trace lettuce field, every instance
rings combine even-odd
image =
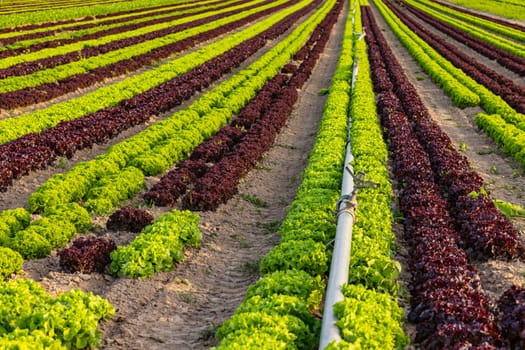
[[[467,2],[438,0],[49,0],[2,0],[0,8],[0,349],[309,349],[343,349],[418,349],[507,350],[525,349],[525,7],[519,0],[482,0],[473,7]],[[338,286],[340,298],[332,305],[326,291],[333,269],[349,270],[347,282]],[[332,263],[334,246],[340,244],[338,233],[350,236],[349,267]],[[341,214],[352,216],[352,227],[337,227]],[[342,182],[353,178],[353,193],[342,193]],[[326,310],[333,310],[336,324],[322,323]],[[323,339],[326,327],[333,327],[334,339]],[[351,210],[341,210],[341,204],[352,202]]]

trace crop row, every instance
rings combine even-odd
[[[402,309],[397,303],[399,288],[397,281],[399,269],[398,263],[392,259],[395,239],[392,227],[392,213],[391,209],[392,191],[387,168],[387,149],[383,141],[376,110],[365,40],[359,38],[362,31],[361,10],[359,5],[350,11],[354,14],[353,20],[349,19],[338,71],[335,75],[327,106],[335,106],[329,109],[337,112],[342,119],[346,118],[348,108],[351,122],[350,136],[351,148],[354,159],[352,163],[354,173],[366,173],[366,179],[376,184],[373,188],[359,187],[356,196],[357,206],[352,233],[352,247],[348,280],[348,285],[342,286],[344,300],[335,304],[334,310],[342,339],[339,343],[331,343],[326,349],[347,349],[353,346],[370,349],[374,348],[399,349],[407,345],[408,339],[403,333],[401,325],[404,319]],[[352,56],[357,65],[357,76],[353,77],[354,87],[350,88],[350,76],[352,72]]]
[[[349,99],[353,39],[351,17],[348,17],[344,42],[339,65],[332,84],[316,142],[309,158],[309,164],[303,175],[303,181],[280,229],[281,244],[273,249],[261,262],[261,272],[264,276],[253,286],[249,287],[246,297],[233,316],[218,329],[217,336],[221,341],[217,349],[236,347],[257,346],[264,348],[309,348],[313,344],[305,341],[304,330],[297,329],[296,320],[291,316],[298,317],[308,325],[312,323],[311,313],[319,306],[310,299],[318,302],[318,294],[305,293],[304,288],[298,289],[295,280],[287,276],[306,272],[315,278],[326,273],[328,262],[319,243],[325,244],[334,238],[336,224],[332,221],[334,202],[338,196],[344,163],[345,142],[348,124],[347,116]],[[343,334],[349,334],[347,340],[363,346],[388,346],[396,343],[400,346],[406,340],[399,325],[402,314],[401,310],[390,297],[361,286],[350,285],[344,288],[348,298],[337,307],[347,313],[352,322],[344,322]],[[376,250],[377,246],[367,239],[357,240],[356,244],[367,251],[353,262],[354,273],[361,272],[356,283],[366,281],[369,287],[387,290],[396,290],[394,281],[397,268]],[[382,321],[375,328],[372,322],[367,323],[366,331],[362,327],[371,315],[357,309],[371,310],[368,305],[376,306],[375,316]],[[377,244],[385,247],[385,237],[377,237]],[[280,285],[274,283],[277,276],[283,280]],[[382,261],[375,264],[367,264],[377,258]],[[304,304],[310,309],[310,314],[304,311]],[[348,343],[342,342],[342,348],[348,348]],[[296,295],[302,296],[303,301],[297,300]],[[372,222],[363,217],[366,225]],[[310,327],[308,334],[317,329]],[[255,332],[257,337],[248,337]],[[385,278],[378,279],[377,274]]]
[[[405,237],[412,251],[410,265],[413,276],[410,321],[417,324],[416,342],[420,342],[427,349],[468,346],[500,347],[505,344],[497,325],[494,308],[480,287],[480,280],[474,267],[468,263],[467,254],[460,247],[466,243],[476,253],[491,255],[497,247],[487,248],[494,237],[487,240],[483,238],[483,233],[476,237],[479,241],[469,242],[470,238],[458,235],[470,226],[497,228],[502,224],[498,210],[490,208],[491,201],[484,194],[478,193],[482,180],[469,169],[467,160],[454,150],[448,138],[431,119],[426,109],[389,49],[370,11],[367,11],[366,24],[370,58],[380,114],[393,159],[393,171],[402,185],[400,196],[400,207],[405,216]],[[503,250],[504,255],[524,254],[519,244],[519,236],[515,236],[509,251]],[[454,206],[454,202],[470,202],[471,207]],[[451,189],[444,197],[447,186]],[[484,205],[488,209],[479,209]],[[451,198],[448,202],[443,197]]]
[[[518,30],[525,31],[525,27],[515,23],[491,16],[488,16],[478,12],[474,12],[462,7],[455,6],[451,4],[435,0],[433,2],[442,6],[447,7],[459,12],[462,12],[469,15],[478,17],[487,20],[504,25],[505,26],[513,28]]]
[[[525,59],[517,56],[509,52],[489,44],[488,43],[465,32],[459,31],[452,26],[435,18],[416,8],[404,2],[403,6],[418,17],[449,36],[466,45],[477,52],[491,59],[495,60],[504,67],[522,76],[525,76]]]
[[[503,335],[509,340],[509,345],[511,349],[521,349],[525,347],[525,288],[522,286],[518,286],[514,285],[505,291],[498,301],[498,306],[501,316],[501,326]]]
[[[499,96],[494,94],[484,86],[478,83],[464,72],[453,65],[407,27],[401,21],[381,0],[377,0],[375,3],[396,35],[422,67],[438,85],[440,85],[458,106],[465,106],[465,104],[461,104],[463,95],[457,95],[461,90],[454,89],[453,81],[474,94],[470,102],[479,101],[475,104],[481,106],[487,113],[500,113],[503,118],[508,122],[514,124],[519,128],[524,128],[525,116],[517,112],[511,107]],[[447,77],[441,75],[447,73]]]
[[[468,0],[451,0],[450,3],[474,10],[490,14],[492,14],[501,18],[505,18],[510,20],[514,20],[521,21],[525,20],[525,16],[523,3],[519,0],[478,0],[475,2]]]
[[[152,174],[149,170],[151,162],[143,157],[152,149],[157,159],[167,161],[169,166],[180,159],[205,139],[211,136],[245,104],[276,70],[281,61],[286,62],[286,45],[290,46],[291,37],[287,37],[285,45],[281,42],[251,66],[237,74],[225,83],[204,95],[185,110],[176,113],[165,121],[112,147],[106,154],[91,162],[79,164],[70,170],[64,177],[59,175],[52,178],[30,197],[30,206],[33,211],[40,211],[52,201],[66,202],[80,200],[100,177],[109,175],[113,172],[117,173],[127,166],[140,167],[145,173]],[[260,36],[244,43],[235,50],[231,50],[229,59],[223,58],[212,66],[220,72],[229,67],[231,62],[240,62],[257,49],[263,46],[266,38],[275,38],[300,15],[295,13]],[[295,40],[305,33],[316,17],[310,17],[308,21],[299,26],[302,31],[295,31],[293,36]],[[54,194],[57,189],[64,194],[61,198],[56,198]],[[149,108],[156,107],[160,111],[165,110],[157,104],[152,104]],[[138,107],[131,102],[127,107],[133,107],[134,111]],[[162,103],[155,94],[150,98]],[[160,147],[164,148],[166,152],[160,151]],[[158,169],[156,173],[166,169]],[[308,7],[314,7],[315,2]]]
[[[456,68],[442,57],[435,54],[434,50],[405,26],[384,4],[382,1],[374,1],[374,2],[390,27],[424,70],[431,78],[435,82],[444,89],[444,90],[452,99],[455,105],[461,108],[478,105],[480,100],[478,96],[458,80],[460,76],[466,76],[464,72]]]
[[[198,215],[187,211],[179,211],[175,210],[161,216],[153,221],[150,225],[146,226],[134,240],[129,244],[119,247],[110,253],[111,262],[110,271],[118,276],[127,276],[133,278],[144,278],[152,276],[155,272],[169,271],[174,268],[174,263],[180,263],[184,258],[184,247],[190,247],[199,248],[203,234],[198,227],[200,219]]]
[[[447,16],[420,3],[410,0],[405,0],[405,2],[425,12],[433,17],[451,25],[457,29],[467,32],[477,38],[487,42],[492,45],[512,53],[521,58],[525,58],[525,46],[509,39],[506,39],[498,35],[469,24],[457,19]]]
[[[62,236],[66,238],[61,244],[65,244],[74,235],[82,230],[73,228],[71,230],[71,225],[67,225],[69,218],[64,218],[68,220],[55,220],[49,225],[30,225],[40,229],[36,231],[31,227],[31,237],[25,237],[26,234],[24,229],[27,228],[28,220],[23,221],[24,225],[18,224],[7,231],[9,236],[5,238],[5,244],[15,249],[28,258],[40,257],[48,255],[52,246],[49,240],[56,240],[54,231],[57,237]],[[83,178],[82,182],[78,182],[68,190],[84,190],[80,196],[92,194],[89,190],[93,186],[95,193],[102,194],[99,202],[91,195],[89,195],[92,208],[97,209],[103,208],[107,210],[108,200],[119,201],[123,192],[121,184],[117,185],[111,175],[113,173],[118,173],[119,164],[113,164],[99,157],[93,162],[76,167],[70,173],[70,178],[75,178],[74,174],[77,169]],[[135,142],[143,147],[137,150],[136,156],[144,151],[144,147],[149,147],[142,142],[147,139],[150,142],[172,136],[168,131],[178,130],[188,119],[185,120],[180,113],[171,119],[171,126],[166,122],[157,124],[157,127],[152,127],[148,132],[144,132],[142,136],[135,137]],[[263,40],[251,40],[241,45],[235,50],[231,50],[229,55],[222,57],[222,70],[230,70],[231,68],[230,63],[239,63],[252,52],[263,45],[267,41]],[[57,191],[47,191],[47,196],[40,198],[41,206],[38,208],[42,210],[51,206],[53,202],[57,202],[68,203],[71,199],[64,199],[64,194],[68,189],[64,188]],[[129,171],[138,172],[140,175],[130,182],[134,178],[120,178],[138,190],[143,184],[143,176],[138,169],[132,168],[128,168]],[[268,37],[275,37],[287,28],[295,20],[291,17],[286,21],[281,22],[279,27],[265,33]],[[103,177],[105,173],[111,181],[106,180],[106,183],[113,188],[113,192],[118,197],[109,196],[108,187],[101,186],[97,186],[94,182]],[[10,263],[1,265],[6,270],[1,273],[7,275],[20,269],[21,265]],[[133,151],[133,147],[132,142],[125,142],[120,148],[122,152],[128,154]],[[209,136],[213,131],[207,131],[210,127],[210,123],[205,123],[211,118],[203,118],[203,124],[209,124],[200,131]],[[62,180],[63,175],[59,175],[47,182],[47,187],[49,187],[60,178]],[[210,68],[221,70],[216,61]],[[230,91],[235,86],[236,80],[229,85]],[[39,196],[38,191],[34,196],[38,198],[30,201],[38,201]],[[204,84],[209,84],[210,80],[203,79]],[[46,185],[41,187],[40,191],[46,191]],[[182,153],[176,156],[181,157],[186,151],[183,150]],[[227,88],[222,91],[227,92],[228,84],[223,85]],[[57,227],[63,227],[66,225],[66,231]],[[29,204],[34,210],[35,204]],[[118,150],[120,146],[113,147]],[[83,181],[83,186],[78,187]],[[24,237],[28,239],[27,242],[23,239]],[[62,246],[57,244],[52,247]],[[184,88],[183,84],[178,88]],[[110,205],[116,205],[112,201]],[[12,261],[19,261],[19,259],[15,259]],[[244,55],[239,55],[244,51]],[[196,118],[200,118],[197,113]],[[213,129],[214,124],[211,124]]]
[[[193,245],[198,245],[200,237],[197,226],[198,220],[196,215],[186,212],[174,212],[163,216],[144,229],[140,235],[130,245],[118,249],[112,253],[112,263],[111,270],[116,273],[129,275],[134,277],[151,275],[154,271],[163,271],[171,268],[174,261],[178,261],[183,257],[181,243]],[[276,273],[266,282],[261,282],[252,288],[252,293],[258,296],[279,291],[280,287],[275,287],[275,282],[279,285],[284,282],[294,281],[297,296],[269,296],[270,300],[278,302],[285,307],[282,311],[286,312],[286,308],[291,308],[300,318],[289,316],[279,319],[279,326],[286,325],[287,329],[293,329],[299,336],[298,342],[312,345],[316,339],[305,331],[317,329],[319,322],[308,311],[307,306],[316,305],[320,302],[324,286],[320,278],[313,278],[304,273],[293,271],[285,274]],[[242,319],[257,323],[262,315],[263,319],[266,315],[255,312],[261,309],[262,304],[258,302],[258,297],[254,297],[250,309],[253,313],[246,314]],[[304,35],[305,29],[310,28],[324,16],[333,3],[327,3],[318,13],[314,20],[310,23],[300,26],[297,31]],[[298,37],[292,35],[288,40],[282,43],[281,49],[289,49],[292,43],[297,43]],[[284,53],[277,51],[272,54],[278,58]],[[262,72],[267,71],[263,67],[259,67]],[[275,323],[277,318],[270,320]],[[289,328],[291,323],[296,326]],[[256,68],[256,64],[250,68]],[[267,347],[272,343],[266,343]],[[249,307],[247,303],[245,307]]]
[[[298,2],[294,0],[290,2],[281,1],[231,17],[224,18],[195,28],[191,28],[174,36],[175,42],[161,43],[161,46],[157,47],[158,43],[152,43],[154,48],[146,48],[146,52],[123,49],[129,53],[121,57],[122,52],[118,50],[110,55],[109,62],[106,62],[106,55],[97,56],[90,59],[58,67],[54,69],[41,71],[27,77],[16,77],[24,86],[30,84],[37,84],[37,86],[24,88],[20,90],[0,94],[0,105],[4,108],[11,108],[43,102],[81,88],[89,87],[105,79],[130,72],[151,64],[163,58],[168,57],[192,47],[196,44],[204,42],[241,27],[246,24]],[[39,85],[39,77],[43,78],[44,83]],[[66,78],[60,78],[64,74],[69,76]],[[56,70],[58,76],[53,75]],[[52,82],[45,83],[48,79]]]
[[[521,165],[525,167],[525,138],[524,123],[521,123],[520,127],[508,122],[502,115],[495,114],[480,113],[476,115],[476,124],[480,129],[484,131],[498,144],[502,147],[504,151],[518,161]]]
[[[231,198],[237,191],[238,182],[258,161],[273,143],[275,137],[287,119],[297,98],[297,92],[308,78],[328,39],[328,33],[336,20],[338,13],[334,11],[329,15],[310,37],[308,43],[295,55],[295,61],[302,61],[299,63],[285,65],[286,72],[291,73],[291,77],[282,74],[277,75],[262,88],[254,99],[242,109],[232,123],[219,131],[216,135],[197,147],[188,160],[182,162],[173,170],[169,172],[144,196],[147,201],[153,200],[157,205],[174,205],[180,196],[184,207],[193,210],[215,210],[218,206]]]
[[[313,7],[312,3],[305,0],[295,5],[285,9],[260,21],[247,29],[230,35],[225,38],[214,42],[198,50],[161,65],[142,74],[130,77],[117,83],[100,88],[95,91],[67,101],[55,104],[47,108],[13,118],[0,120],[0,144],[32,132],[38,132],[56,125],[62,121],[73,120],[105,108],[121,104],[125,100],[159,86],[184,73],[223,53],[249,39],[255,37],[277,23],[294,14],[302,13]]]
[[[172,258],[167,253],[170,249],[169,241],[155,238],[150,234],[157,229],[146,228],[138,238],[128,246],[119,247],[116,252],[111,254],[112,261],[111,270],[119,274],[124,274],[133,277],[146,277],[158,271],[163,271],[172,267],[172,260],[181,261],[182,256],[181,251],[177,248],[176,250],[177,254],[171,254]],[[280,59],[274,61],[274,65],[282,66],[287,61],[280,58],[284,57],[289,57],[290,54],[283,54],[282,48],[288,51],[297,51],[300,45],[306,39],[300,39],[296,35],[292,35],[291,37],[279,44],[272,56]],[[260,73],[268,74],[268,72],[272,72],[276,70],[269,66],[264,67],[259,67]],[[135,218],[124,218],[124,222],[132,223],[136,219],[140,219],[135,212]],[[308,35],[309,31],[304,31],[304,27],[297,30],[302,34],[303,38]],[[184,243],[176,240],[173,244],[178,246]],[[173,232],[181,231],[179,230],[167,230]],[[255,69],[257,64],[250,67]],[[316,24],[316,20],[309,25]],[[326,21],[330,17],[324,17]],[[155,155],[159,152],[153,152]],[[165,237],[164,233],[161,237]],[[133,223],[132,226],[137,226]],[[162,253],[164,250],[166,254]]]
[[[270,251],[262,260],[260,266],[262,277],[253,285],[249,287],[244,300],[231,318],[223,323],[215,335],[221,340],[217,349],[254,347],[272,349],[296,348],[305,349],[315,346],[320,328],[319,320],[312,313],[319,308],[325,286],[322,280],[328,269],[328,254],[324,245],[334,237],[335,225],[332,221],[334,204],[337,199],[343,166],[347,124],[346,116],[339,119],[324,117],[317,138],[316,143],[309,157],[310,161],[295,199],[288,210],[287,215],[279,230],[281,237],[281,243]]]
[[[436,35],[417,22],[413,20],[390,2],[385,3],[403,23],[428,44],[456,67],[462,70],[480,84],[486,87],[495,95],[500,96],[512,107],[521,113],[525,112],[525,88],[516,84],[510,79],[500,74],[481,63],[474,58],[462,52],[455,46]],[[496,96],[489,95],[487,98],[481,98],[481,102],[482,106],[488,104],[488,99],[495,100]],[[495,108],[487,107],[488,110]]]
[[[121,2],[124,0],[90,0],[85,2],[75,1],[54,1],[50,3],[44,4],[40,3],[36,4],[29,2],[28,3],[14,4],[13,3],[3,4],[0,13],[2,15],[10,15],[23,13],[28,12],[35,12],[41,10],[53,10],[71,8],[82,6],[94,6],[102,4],[109,4]]]
[[[68,43],[72,43],[77,41],[93,39],[106,35],[114,34],[115,30],[132,30],[147,25],[155,24],[154,20],[173,20],[175,16],[181,16],[191,14],[197,14],[202,11],[206,12],[219,6],[215,3],[208,4],[204,3],[200,4],[187,6],[171,6],[166,9],[162,9],[158,11],[148,11],[132,16],[122,16],[107,20],[100,20],[95,23],[91,22],[74,23],[74,25],[67,25],[55,27],[47,31],[42,30],[4,37],[0,36],[0,41],[4,46],[0,52],[0,57],[3,58],[24,52],[33,52],[45,48],[56,47]],[[219,4],[226,7],[238,1],[234,0],[225,2]]]

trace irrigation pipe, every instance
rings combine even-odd
[[[376,184],[368,184],[364,179],[364,173],[360,173],[356,178],[351,164],[354,159],[351,150],[351,145],[349,140],[346,147],[345,163],[341,189],[341,196],[336,205],[337,220],[336,233],[332,258],[325,300],[320,340],[319,349],[322,350],[329,344],[334,341],[338,342],[342,340],[336,323],[337,321],[333,308],[334,304],[344,299],[341,288],[343,284],[348,282],[352,236],[352,230],[355,219],[355,211],[357,207],[356,195],[358,187],[372,187]],[[359,60],[357,56],[353,62],[351,89],[355,87],[355,81],[357,77]],[[363,39],[366,33],[353,31],[353,35],[357,36],[356,41]],[[357,3],[354,1],[354,10],[352,14],[352,28],[354,28],[354,23]],[[352,51],[355,57],[355,44]],[[348,127],[351,128],[351,119]]]
[[[352,233],[352,229],[354,221],[354,214],[357,203],[355,197],[357,188],[354,183],[354,176],[353,169],[350,165],[353,160],[353,156],[351,152],[350,142],[348,142],[346,152],[345,161],[346,167],[343,175],[341,196],[337,203],[337,221],[335,241],[328,282],[323,317],[319,349],[324,349],[327,345],[333,341],[340,341],[341,339],[336,323],[337,319],[333,310],[333,305],[344,298],[340,287],[348,281]]]

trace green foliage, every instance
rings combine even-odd
[[[35,221],[24,231],[26,235],[29,234],[37,234],[41,237],[49,242],[51,248],[58,248],[66,245],[72,237],[76,235],[77,231],[74,225],[70,222],[65,220],[61,217],[57,216],[52,216],[48,217],[44,217]]]
[[[7,210],[3,211],[0,215],[0,245],[4,245],[6,239],[15,235],[19,231],[26,228],[30,224],[31,217],[29,212],[23,208],[16,208],[18,209]]]
[[[474,2],[470,0],[451,0],[451,2],[458,4],[462,6],[478,10],[485,12],[496,14],[500,16],[525,21],[525,13],[522,6],[519,2],[519,0],[515,1],[505,1],[505,5],[503,7],[500,1],[496,0],[478,0]]]
[[[121,100],[130,98],[139,93],[146,91],[194,68],[236,46],[261,32],[290,14],[307,5],[308,1],[304,0],[296,4],[267,17],[250,26],[249,29],[236,32],[179,58],[165,63],[149,71],[128,78],[115,84],[101,88],[77,98],[55,104],[47,108],[17,117],[0,120],[0,144],[4,143],[22,136],[30,132],[37,132],[55,125],[62,121],[76,119],[98,110],[118,104]],[[122,59],[121,52],[127,50],[127,55],[136,55],[137,51],[135,46],[111,53],[113,60]],[[259,12],[262,8],[257,8],[223,19],[227,22],[247,16],[251,13]],[[199,27],[198,30],[215,28],[222,20],[218,20]],[[284,45],[294,46],[301,45],[300,40],[296,43],[290,40],[283,40]],[[266,71],[270,74],[281,67],[271,66]],[[101,60],[100,56],[96,56],[90,68],[97,66],[96,60]],[[279,60],[288,59],[283,55],[272,58]],[[184,32],[174,34],[174,36],[180,37],[189,33]],[[57,75],[48,73],[55,82]],[[144,47],[146,53],[155,47]],[[270,7],[275,6],[278,2],[266,5]],[[260,79],[252,78],[258,85]],[[24,58],[20,56],[16,56],[17,61]],[[143,45],[151,45],[151,40]],[[69,74],[68,69],[61,74]],[[283,46],[278,51],[283,52]],[[85,69],[80,66],[76,69]],[[220,104],[225,107],[228,104]],[[164,37],[157,40],[164,40]]]
[[[283,331],[278,334],[276,332],[273,328],[269,327],[261,329],[251,329],[244,332],[236,332],[228,335],[222,339],[220,345],[210,348],[213,350],[245,350],[249,349],[258,350],[297,350],[297,347],[294,342],[294,335]]]
[[[494,203],[501,212],[509,219],[516,218],[516,217],[521,218],[525,218],[525,208],[524,208],[518,204],[515,204],[496,199],[492,201],[494,202]]]
[[[131,197],[141,189],[144,187],[144,175],[139,169],[129,166],[116,173],[103,178],[93,187],[88,192],[84,206],[90,211],[100,214],[107,214],[113,211],[120,201]]]
[[[352,119],[352,126],[350,135],[352,151],[354,157],[353,166],[354,172],[364,172],[367,179],[377,184],[378,188],[360,188],[356,198],[358,205],[355,214],[357,220],[354,223],[352,235],[352,251],[349,270],[349,285],[345,287],[344,300],[336,305],[334,311],[339,319],[337,323],[344,340],[339,343],[332,342],[326,349],[401,349],[408,339],[404,335],[401,327],[403,320],[402,310],[396,302],[400,287],[397,281],[400,265],[392,259],[395,239],[392,227],[392,214],[390,205],[393,197],[387,166],[387,149],[383,139],[376,109],[365,40],[354,41],[355,56],[359,58],[359,71],[355,81],[355,86],[351,93],[350,115]],[[356,7],[354,26],[354,32],[362,32],[360,8]],[[383,307],[382,303],[377,304],[376,299],[380,300],[389,307]]]
[[[479,113],[476,117],[476,123],[478,127],[484,131],[497,143],[502,147],[505,152],[521,163],[522,166],[525,167],[525,131],[518,127],[507,122],[499,115],[495,114],[489,115],[490,114]]]
[[[324,96],[329,94],[330,90],[329,88],[323,88],[319,90],[318,93],[319,96]]]
[[[487,42],[492,45],[508,51],[525,58],[524,48],[523,45],[515,41],[525,42],[525,35],[522,31],[475,16],[464,13],[458,11],[427,0],[418,0],[417,2],[410,0],[408,3],[438,19],[453,26],[458,29],[466,32],[477,38]]]
[[[55,298],[51,297],[39,284],[31,280],[17,279],[9,282],[0,282],[0,347],[5,346],[9,349],[72,349],[95,348],[99,346],[101,333],[97,329],[99,320],[113,317],[115,310],[107,301],[91,293],[87,294],[79,290],[75,290],[60,294]],[[38,347],[40,343],[44,347]]]
[[[329,260],[327,254],[325,244],[316,242],[311,239],[306,240],[286,241],[273,248],[262,260],[260,265],[260,269],[263,274],[280,270],[295,269],[304,271],[313,276],[327,274]]]
[[[80,61],[72,62],[35,72],[24,79],[18,76],[12,76],[2,80],[5,84],[0,88],[0,92],[12,91],[64,79],[76,74],[81,74],[122,60],[131,58],[155,49],[184,39],[206,31],[220,27],[231,22],[280,4],[285,1],[281,0],[271,4],[232,15],[212,22],[199,25],[179,32],[166,35],[127,47],[111,51],[92,57],[85,57]],[[58,55],[67,54],[73,52],[79,52],[83,49],[102,45],[119,40],[130,38],[164,29],[203,18],[202,14],[191,15],[191,13],[208,8],[206,16],[228,12],[234,9],[246,8],[246,4],[226,7],[214,10],[217,4],[178,11],[179,14],[189,14],[186,16],[169,21],[165,21],[152,25],[143,26],[132,30],[128,30],[94,39],[83,40],[79,42],[67,43],[58,47],[34,52],[29,51],[7,58],[0,67],[4,68],[22,62],[27,62]],[[98,25],[93,28],[75,31],[67,31],[68,24],[60,27],[61,31],[55,35],[20,41],[6,45],[8,49],[26,48],[32,45],[62,38],[82,37],[94,32],[99,32],[106,29],[119,27],[123,23],[113,24],[107,25]],[[173,16],[173,11],[171,13],[126,21],[126,25],[152,20],[156,18],[161,19]],[[222,4],[224,5],[234,2],[231,0]],[[32,31],[23,31],[27,34]]]
[[[14,238],[10,239],[7,245],[10,248],[18,252],[26,259],[30,259],[41,258],[45,257],[49,255],[51,251],[51,245],[48,240],[32,230],[22,230],[17,233]]]
[[[23,257],[17,252],[9,248],[5,247],[0,247],[0,282],[3,281],[12,274],[17,272],[22,269],[23,261]]]
[[[48,218],[53,217],[59,217],[69,222],[74,225],[78,233],[82,233],[87,231],[92,225],[92,221],[88,211],[77,203],[69,203],[47,208],[44,213],[43,216]]]
[[[41,258],[49,255],[52,248],[57,248],[65,246],[73,236],[80,232],[85,232],[91,225],[91,218],[86,210],[76,203],[69,203],[47,208],[43,215],[43,217],[30,223],[30,214],[26,210],[21,208],[13,210],[4,211],[0,216],[0,221],[3,217],[8,219],[0,222],[0,227],[11,227],[9,230],[0,230],[0,245],[9,247],[18,252],[27,259]],[[5,226],[6,222],[11,224],[9,226]]]
[[[150,225],[143,229],[141,233],[129,244],[125,246],[121,246],[111,253],[111,263],[110,267],[111,271],[119,276],[126,276],[134,278],[145,278],[151,276],[156,272],[173,270],[174,262],[181,262],[184,258],[184,254],[183,249],[185,245],[196,247],[200,245],[202,234],[198,227],[199,221],[199,216],[188,211],[175,211],[165,214],[158,218]]]
[[[263,297],[269,297],[275,294],[279,294],[291,296],[295,296],[306,302],[307,307],[312,310],[318,309],[326,285],[320,276],[313,277],[304,271],[296,270],[286,270],[284,271],[278,271],[265,275],[254,284],[249,287],[246,294],[246,300],[256,295]]]
[[[83,199],[91,188],[102,178],[114,174],[118,173],[123,165],[121,160],[110,155],[101,155],[90,161],[77,164],[64,174],[57,174],[53,176],[29,196],[29,207],[31,212],[44,212],[47,208],[79,201]]]
[[[238,314],[248,312],[262,312],[270,314],[283,315],[292,315],[302,320],[310,329],[313,334],[318,333],[321,325],[320,320],[313,315],[308,308],[305,301],[296,296],[283,295],[279,294],[273,294],[266,297],[256,295],[244,300],[234,313]]]
[[[268,203],[255,195],[251,195],[245,194],[246,195],[242,195],[242,198],[249,203],[253,204],[254,206],[262,208],[266,208],[269,206]]]
[[[102,14],[108,14],[117,12],[135,10],[165,4],[173,4],[173,0],[140,0],[131,2],[112,2],[104,4],[95,5],[77,6],[70,8],[44,10],[27,13],[11,14],[2,19],[0,23],[0,27],[4,28],[23,25],[57,21],[67,19],[73,19],[93,17],[97,17]]]
[[[362,286],[350,285],[343,286],[344,301],[334,304],[334,311],[338,319],[337,323],[342,331],[341,333],[343,340],[352,344],[350,345],[343,343],[339,347],[331,345],[330,349],[343,348],[347,348],[351,346],[356,349],[396,349],[400,350],[409,344],[409,338],[403,333],[403,329],[400,325],[404,318],[402,310],[392,298],[388,295],[369,290]]]
[[[299,319],[293,316],[270,315],[262,312],[248,312],[240,314],[236,314],[231,318],[223,323],[223,324],[217,331],[216,336],[221,340],[228,337],[237,337],[241,334],[251,335],[255,331],[259,332],[263,331],[270,334],[271,338],[288,343],[293,344],[299,349],[308,349],[312,347],[313,340],[307,326]]]
[[[15,329],[14,331],[5,335],[0,338],[0,349],[16,350],[20,349],[29,350],[40,350],[44,349],[49,350],[68,350],[68,348],[59,340],[54,339],[40,330],[35,330],[31,331],[27,329]]]
[[[430,77],[435,83],[442,87],[445,92],[449,95],[456,106],[462,108],[479,105],[481,100],[479,96],[472,89],[470,85],[467,85],[466,80],[476,85],[478,85],[462,71],[454,66],[440,55],[437,52],[402,23],[400,19],[393,14],[391,10],[387,8],[381,0],[374,0],[375,3],[385,19],[396,35],[411,54],[418,62],[422,68]]]

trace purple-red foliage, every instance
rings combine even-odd
[[[408,316],[410,321],[415,322],[417,331],[416,340],[424,349],[496,349],[504,345],[496,320],[492,304],[482,290],[476,269],[468,263],[467,254],[461,247],[462,238],[455,228],[455,217],[451,215],[448,194],[441,184],[441,174],[436,169],[443,169],[445,173],[461,174],[453,179],[457,182],[467,171],[460,166],[452,171],[447,168],[447,162],[455,158],[445,157],[434,159],[437,154],[448,147],[447,139],[430,124],[423,123],[421,128],[419,122],[428,118],[428,112],[391,52],[378,27],[369,8],[363,7],[363,23],[365,27],[373,80],[378,84],[374,90],[379,93],[378,110],[392,157],[393,170],[400,183],[399,203],[405,218],[405,238],[410,247],[410,257],[409,266],[413,275],[410,287],[412,309]]]
[[[144,198],[146,201],[154,203],[159,206],[175,206],[178,199],[187,192],[189,186],[199,177],[203,176],[208,171],[208,166],[204,160],[183,160],[178,163],[175,168],[163,176],[159,182],[152,187],[149,191],[144,194]]]
[[[153,215],[146,211],[142,209],[134,208],[129,206],[125,206],[120,208],[110,215],[106,227],[110,230],[114,231],[123,230],[133,232],[139,232],[145,227],[151,223],[154,219]]]
[[[88,273],[97,272],[102,273],[107,265],[111,262],[110,255],[111,252],[116,249],[116,245],[114,241],[110,239],[99,237],[88,237],[86,238],[77,238],[70,247],[58,251],[59,261],[61,267],[66,271],[71,273],[75,272]]]
[[[525,288],[513,284],[498,300],[498,306],[500,313],[500,321],[503,334],[508,339],[512,350],[525,349]]]

